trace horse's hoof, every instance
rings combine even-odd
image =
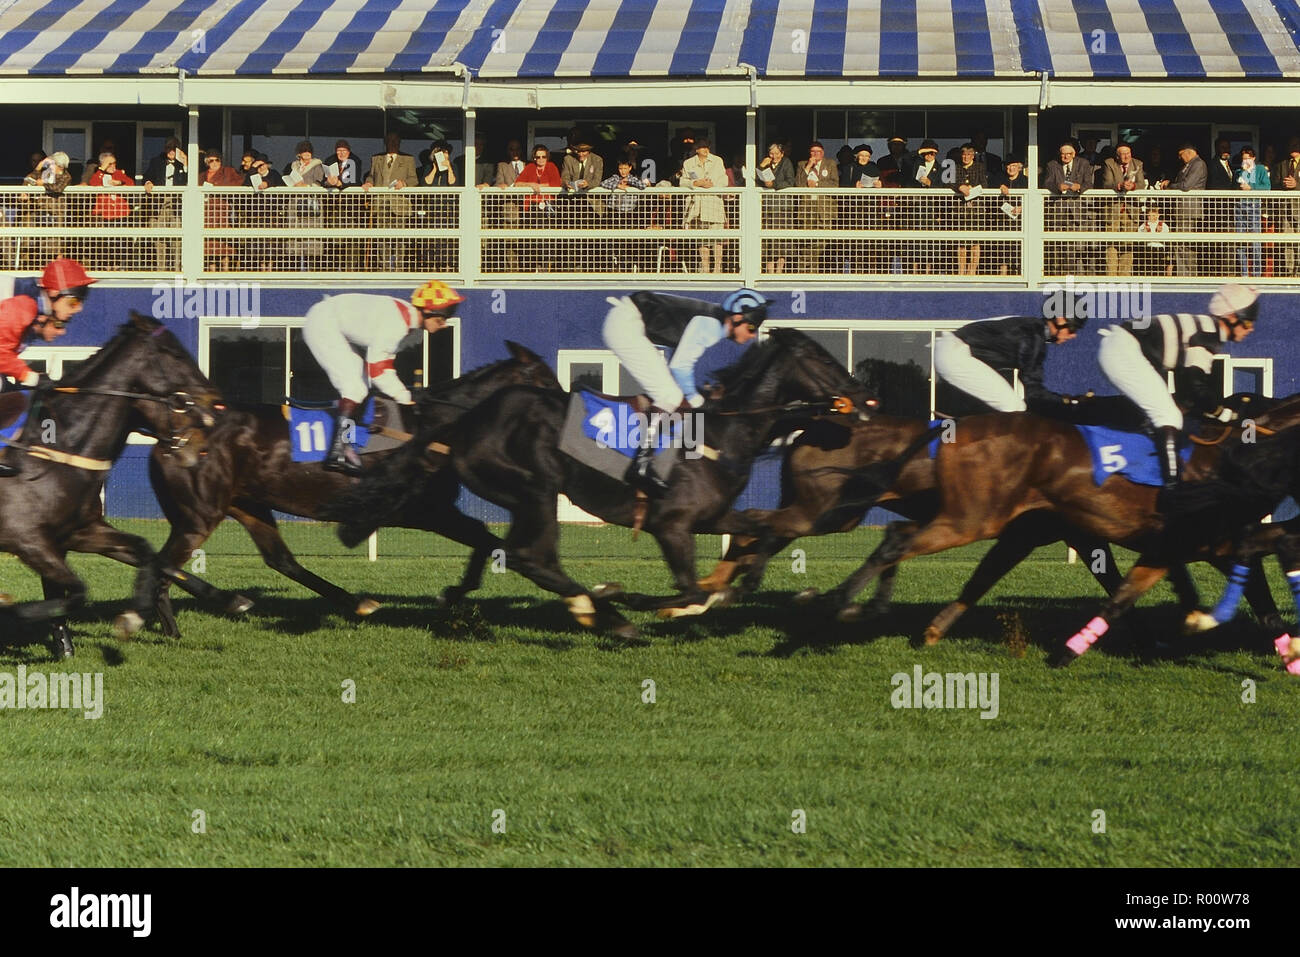
[[[926,629],[923,635],[923,645],[929,647],[937,645],[943,640],[943,632],[933,625],[929,625]]]
[[[702,615],[715,605],[723,600],[723,592],[715,592],[709,594],[703,603],[695,603],[681,607],[660,609],[656,615],[661,619],[669,619],[681,617],[689,617]]]
[[[730,587],[726,587],[710,594],[716,595],[717,599],[715,603],[718,607],[730,607],[735,603],[740,594],[738,589]]]
[[[119,639],[126,639],[143,628],[144,620],[135,610],[129,610],[118,615],[114,620],[113,628],[115,636]]]
[[[245,596],[238,594],[234,594],[229,600],[226,607],[226,613],[230,615],[241,615],[247,612],[254,605],[253,601]]]
[[[618,582],[606,582],[595,585],[591,590],[592,597],[597,600],[605,600],[620,595],[624,592],[624,586]]]
[[[862,620],[864,616],[864,609],[862,605],[858,604],[850,604],[840,609],[836,614],[836,619],[842,623],[854,623]]]
[[[586,628],[594,628],[596,623],[596,610],[590,596],[586,593],[567,597],[564,600],[569,611],[580,625]]]
[[[800,591],[793,596],[793,603],[800,605],[805,605],[810,603],[818,597],[819,593],[816,588],[809,587]]]
[[[12,595],[5,593],[0,593],[0,608],[3,608],[11,606],[15,604],[15,600]]]
[[[614,627],[611,631],[612,635],[617,638],[624,641],[633,641],[639,638],[640,633],[634,624],[625,621]]]
[[[1198,609],[1188,613],[1184,620],[1181,631],[1184,636],[1189,636],[1209,631],[1219,627],[1219,623],[1208,613]]]
[[[1058,669],[1066,667],[1079,657],[1070,649],[1064,646],[1048,657],[1047,664],[1049,668]]]
[[[360,601],[355,610],[355,614],[360,617],[367,617],[383,607],[381,603],[371,598],[365,598]]]

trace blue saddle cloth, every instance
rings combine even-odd
[[[1099,486],[1114,474],[1119,474],[1135,484],[1160,487],[1163,483],[1162,470],[1153,440],[1145,434],[1120,431],[1102,426],[1075,426],[1088,446],[1092,457],[1094,480]],[[1180,450],[1180,461],[1186,463],[1192,452],[1190,446]]]
[[[299,463],[317,463],[325,460],[334,425],[334,415],[330,409],[307,409],[287,405],[293,461]],[[372,423],[374,418],[374,401],[372,396],[357,415],[354,445],[361,450],[367,445],[370,437],[366,427]]]
[[[584,408],[582,427],[583,435],[598,445],[615,450],[627,458],[634,458],[641,441],[641,425],[645,418],[626,402],[578,389]],[[655,448],[660,451],[675,447],[675,441],[680,428],[679,422],[670,419],[670,428],[662,429],[656,437]]]

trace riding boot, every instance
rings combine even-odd
[[[347,429],[355,429],[353,418],[357,405],[354,400],[340,399],[334,425],[334,429],[329,451],[324,462],[325,470],[339,472],[351,476],[360,476],[363,472],[361,461],[352,444],[348,441]]]
[[[1161,465],[1164,490],[1169,491],[1177,488],[1179,481],[1179,466],[1178,447],[1179,429],[1169,426],[1164,426],[1157,429],[1157,452]]]
[[[648,415],[649,422],[641,443],[636,450],[635,457],[624,478],[627,483],[653,497],[663,496],[669,486],[653,471],[653,460],[657,452],[657,442],[660,424],[663,420],[660,410],[652,408]]]

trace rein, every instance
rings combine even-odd
[[[1211,447],[1219,445],[1226,440],[1229,435],[1238,430],[1244,431],[1244,427],[1233,423],[1227,423],[1217,438],[1213,439],[1204,439],[1195,435],[1188,436],[1191,442],[1197,445]],[[1267,437],[1277,435],[1277,430],[1255,424],[1254,428],[1257,434]]]

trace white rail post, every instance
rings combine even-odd
[[[182,227],[181,270],[187,280],[192,282],[200,279],[203,269],[203,230],[204,216],[202,191],[200,185],[204,168],[198,157],[199,148],[199,110],[192,106],[188,111],[187,172],[187,183],[183,195],[181,223]]]
[[[1044,269],[1044,203],[1042,194],[1039,190],[1038,175],[1038,112],[1031,111],[1028,115],[1027,165],[1025,170],[1028,180],[1028,189],[1025,196],[1022,231],[1022,273],[1027,284],[1031,289],[1041,285]]]
[[[740,269],[743,286],[754,286],[762,275],[761,230],[761,190],[755,183],[757,174],[756,111],[752,106],[746,113],[746,126],[745,167],[747,183],[739,198],[740,224]]]
[[[465,141],[464,177],[459,198],[459,247],[460,275],[476,286],[480,279],[482,257],[481,210],[482,197],[474,182],[477,162],[477,152],[474,145],[476,130],[476,111],[467,109],[464,114],[464,131]]]
[[[377,531],[371,533],[367,540],[368,556],[368,560],[372,562],[377,561],[378,555],[377,546],[378,540]]]

